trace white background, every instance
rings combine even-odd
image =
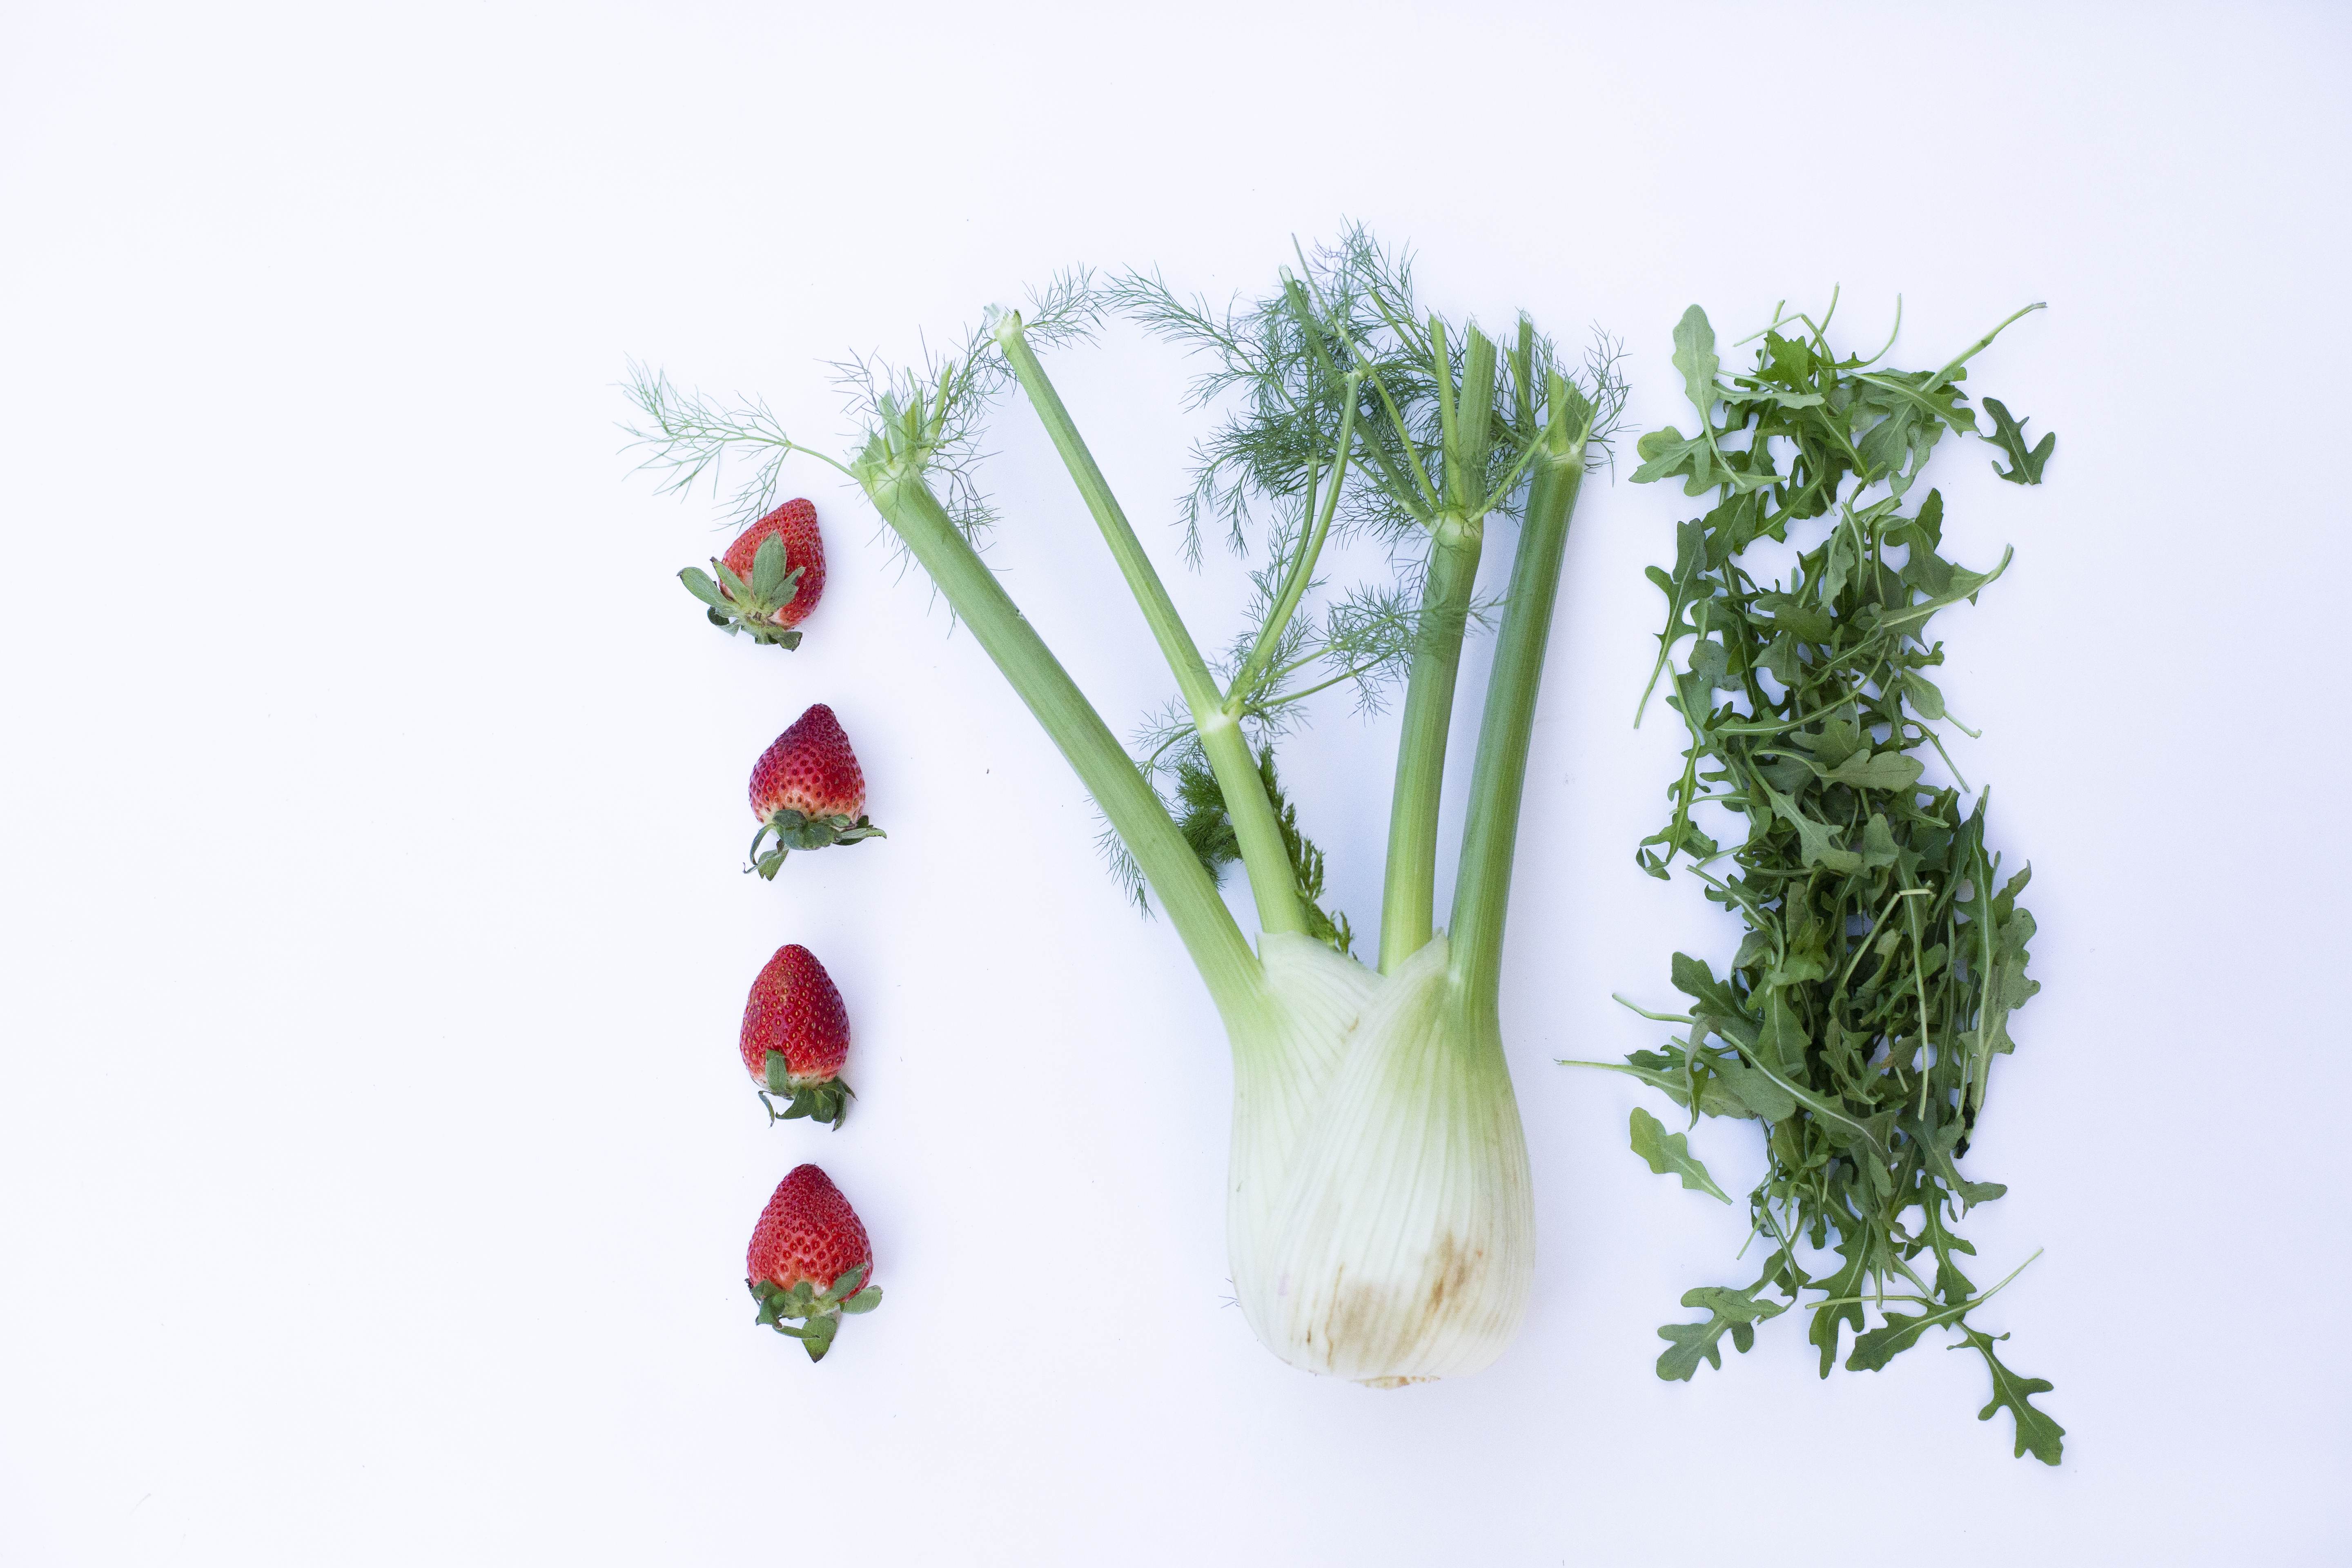
[[[2348,1550],[2343,1300],[2340,674],[2347,18],[2336,6],[1307,6],[1167,10],[424,5],[9,6],[0,44],[0,432],[5,432],[5,1037],[0,1106],[0,1559],[12,1563],[1429,1562],[2326,1562]],[[867,508],[813,465],[833,575],[803,650],[786,657],[712,632],[671,574],[720,545],[711,502],[657,500],[618,448],[624,359],[768,396],[792,429],[833,441],[841,420],[818,362],[855,348],[906,355],[1069,263],[1146,264],[1222,299],[1347,217],[1418,248],[1426,298],[1454,314],[1624,336],[1638,430],[1682,416],[1668,332],[1693,300],[1733,339],[1842,283],[1850,341],[1873,346],[1904,297],[1899,364],[1933,364],[2021,302],[2043,299],[1971,378],[2061,438],[2043,489],[2000,485],[1974,443],[1937,453],[1958,560],[2018,559],[1979,608],[1948,613],[1947,689],[2003,850],[2033,865],[2039,979],[1969,1165],[2011,1194],[1970,1220],[1987,1279],[2048,1249],[1985,1315],[2068,1431],[2063,1468],[2015,1460],[1975,1359],[1931,1348],[1822,1384],[1796,1322],[1686,1386],[1651,1371],[1683,1289],[1748,1278],[1738,1215],[1649,1173],[1623,1145],[1631,1083],[1550,1065],[1654,1042],[1610,992],[1661,1001],[1673,948],[1724,957],[1737,931],[1694,887],[1634,870],[1675,761],[1671,714],[1631,730],[1680,495],[1600,481],[1577,515],[1529,775],[1503,1007],[1537,1179],[1542,1270],[1525,1331],[1486,1374],[1388,1394],[1307,1378],[1260,1351],[1224,1299],[1225,1047],[1170,930],[1121,909],[1080,789],[971,642],[894,569]],[[998,420],[996,566],[1118,727],[1164,693],[1148,641],[1032,417]],[[819,1366],[751,1322],[740,1249],[774,1181],[817,1157],[863,1213],[889,1300]],[[744,986],[781,942],[818,950],[856,1021],[846,1130],[767,1126],[734,1055]],[[840,711],[890,839],[744,879],[742,780],[759,749],[814,700]],[[1141,530],[1160,546],[1191,434],[1181,359],[1121,331],[1049,364]],[[1341,903],[1371,935],[1392,735],[1336,702],[1284,760]],[[1709,1123],[1696,1142],[1729,1185],[1754,1178],[1752,1134]],[[1224,562],[1178,589],[1208,636],[1234,584]]]

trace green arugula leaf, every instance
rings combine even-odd
[[[1715,351],[1715,334],[1702,307],[1693,303],[1675,327],[1673,363],[1683,375],[1686,395],[1700,416],[1702,433],[1711,425],[1713,409],[1721,395],[1717,381],[1721,363]]]
[[[1865,826],[1863,859],[1865,869],[1898,865],[1903,854],[1885,815],[1874,812]]]
[[[1931,551],[1940,548],[1943,505],[1940,490],[1931,489],[1914,518],[1899,520],[1884,533],[1884,542],[1890,548],[1896,546],[1916,547],[1923,544]]]
[[[1858,531],[1849,525],[1833,529],[1829,544],[1826,563],[1820,584],[1820,595],[1823,604],[1833,604],[1843,592],[1847,584],[1856,576],[1862,564]]]
[[[1912,374],[1865,374],[1853,378],[1879,394],[1874,405],[1890,412],[1898,408],[1907,410],[1913,418],[1946,426],[1956,433],[1977,434],[1974,412],[1961,406],[1967,396],[1954,383],[1939,381],[1926,372]]]
[[[2045,434],[2039,444],[2029,450],[2025,444],[2023,425],[2031,422],[2016,420],[2000,401],[1987,397],[1983,406],[1995,421],[1994,441],[2008,454],[2013,468],[2004,471],[1996,461],[1993,466],[2000,478],[2022,485],[2042,483],[2043,468],[2055,448],[2055,434]]]
[[[1953,1323],[1974,1304],[1969,1301],[1909,1317],[1892,1312],[1885,1313],[1885,1326],[1859,1336],[1846,1364],[1848,1370],[1881,1371],[1894,1356],[1913,1346],[1927,1329]]]
[[[1591,1067],[1632,1076],[1667,1094],[1676,1104],[1688,1109],[1688,1092],[1678,1056],[1675,1067],[1656,1066],[1654,1060],[1642,1063],[1608,1063],[1559,1058],[1559,1065]],[[1753,1120],[1755,1113],[1730,1092],[1719,1077],[1720,1066],[1699,1077],[1699,1110],[1706,1116]],[[1655,1053],[1637,1053],[1643,1058],[1655,1058]]]
[[[1819,1375],[1826,1380],[1835,1367],[1842,1325],[1850,1325],[1859,1336],[1865,1321],[1860,1299],[1867,1281],[1866,1256],[1853,1242],[1845,1242],[1838,1250],[1849,1259],[1844,1268],[1835,1274],[1813,1282],[1826,1291],[1825,1304],[1814,1310],[1807,1340],[1821,1351]]]
[[[1710,1177],[1703,1163],[1688,1153],[1686,1134],[1680,1132],[1667,1134],[1659,1121],[1647,1111],[1636,1107],[1631,1113],[1630,1131],[1632,1150],[1645,1161],[1654,1174],[1677,1174],[1685,1190],[1705,1191],[1728,1205],[1732,1200]]]
[[[1761,784],[1777,813],[1798,831],[1802,847],[1802,866],[1818,866],[1834,873],[1851,873],[1862,870],[1862,857],[1840,845],[1838,830],[1801,812],[1792,799],[1768,784]]]
[[[1906,670],[1901,679],[1906,696],[1921,717],[1932,721],[1942,721],[1946,716],[1943,696],[1939,689],[1926,678],[1912,670]]]
[[[1758,605],[1774,616],[1773,630],[1785,629],[1804,642],[1819,644],[1830,638],[1837,625],[1832,612],[1822,606],[1806,604],[1784,595],[1766,595]]]
[[[1719,1341],[1728,1331],[1738,1352],[1745,1354],[1753,1345],[1756,1321],[1775,1317],[1787,1309],[1785,1302],[1759,1301],[1754,1298],[1767,1284],[1763,1279],[1741,1291],[1721,1287],[1697,1288],[1685,1293],[1680,1301],[1684,1307],[1708,1310],[1710,1316],[1704,1323],[1663,1325],[1656,1332],[1669,1342],[1669,1349],[1660,1354],[1656,1365],[1657,1376],[1666,1381],[1687,1381],[1694,1377],[1701,1360],[1717,1370],[1721,1369]]]
[[[1694,1079],[1698,1085],[1701,1115],[1753,1120],[1754,1112],[1732,1094],[1720,1077],[1722,1063],[1704,1054],[1694,1063],[1678,1049],[1669,1057],[1649,1052],[1635,1053],[1636,1060],[1618,1064],[1561,1059],[1560,1065],[1589,1066],[1626,1074],[1664,1091],[1679,1106],[1689,1109],[1687,1082]]]
[[[1736,691],[1742,689],[1740,680],[1731,673],[1723,644],[1715,641],[1703,639],[1695,645],[1689,658],[1690,671],[1706,689]]]
[[[1673,985],[1679,992],[1726,1015],[1741,1012],[1740,1005],[1729,988],[1715,977],[1709,965],[1689,955],[1677,952],[1672,956],[1670,974]]]
[[[1763,405],[1783,409],[1800,409],[1818,406],[1826,400],[1821,394],[1791,392],[1758,384],[1752,378],[1737,378],[1734,387],[1725,390],[1722,395],[1727,403],[1746,407]]]
[[[1716,1071],[1726,1089],[1756,1117],[1771,1123],[1793,1119],[1799,1104],[1795,1097],[1763,1073],[1740,1063],[1727,1060],[1717,1065]]]
[[[1722,482],[1726,471],[1717,460],[1714,444],[1705,433],[1685,439],[1672,426],[1643,436],[1636,444],[1636,454],[1643,459],[1630,479],[1636,484],[1680,476],[1686,479],[1685,494],[1703,495],[1711,486]]]
[[[1696,521],[1678,526],[1675,568],[1671,576],[1652,566],[1645,574],[1669,595],[1670,614],[1667,630],[1659,636],[1660,648],[1636,714],[1636,725],[1661,673],[1668,668],[1674,647],[1683,637],[1696,635],[1698,627],[1686,617],[1691,605],[1712,595],[1715,585],[1706,582],[1706,537],[1703,524]]]
[[[1812,385],[1814,374],[1814,358],[1803,338],[1785,338],[1769,328],[1764,336],[1764,349],[1759,354],[1756,379],[1761,383],[1768,383],[1792,389]]]
[[[1796,955],[1791,953],[1790,974],[1769,986],[1765,1005],[1765,1021],[1753,1047],[1759,1062],[1780,1077],[1800,1085],[1808,1083],[1811,1076],[1806,1065],[1811,1043],[1808,1027],[1788,1000],[1790,988],[1803,984],[1802,973],[1808,966],[1817,971],[1820,964],[1807,965]]]
[[[2045,1379],[2019,1377],[2000,1361],[1993,1349],[1996,1340],[1975,1330],[1966,1330],[1966,1347],[1977,1350],[1983,1356],[1992,1378],[1993,1398],[1979,1414],[1979,1420],[1989,1420],[2004,1405],[2011,1410],[2016,1429],[2013,1457],[2021,1458],[2029,1452],[2047,1465],[2057,1466],[2061,1460],[2064,1428],[2031,1404],[2032,1394],[2053,1392],[2055,1386]]]
[[[1895,752],[1857,752],[1823,775],[1828,781],[1856,788],[1881,791],[1901,791],[1915,785],[1925,772],[1918,761]]]

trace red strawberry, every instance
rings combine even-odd
[[[887,836],[863,815],[865,790],[862,773],[847,738],[828,705],[814,704],[766,750],[755,766],[750,781],[750,804],[761,826],[751,846],[752,867],[762,878],[772,879],[790,848],[811,849]],[[762,856],[761,845],[773,832],[777,846]]]
[[[709,619],[730,632],[750,631],[756,642],[796,648],[802,637],[794,628],[815,606],[825,583],[822,544],[814,504],[798,498],[772,510],[751,524],[711,566],[716,577],[691,567],[679,574],[688,589],[705,603]]]
[[[815,956],[803,946],[790,944],[779,949],[754,980],[743,1016],[740,1038],[741,1058],[762,1094],[790,1095],[789,1107],[778,1113],[770,1102],[772,1119],[807,1117],[840,1127],[852,1091],[837,1079],[850,1042],[848,1020],[838,991]]]
[[[824,586],[825,570],[816,510],[810,500],[797,499],[783,503],[757,520],[730,547],[722,558],[726,567],[748,583],[754,574],[758,553],[768,538],[779,539],[787,553],[787,567],[799,573],[793,594],[769,616],[776,626],[795,626],[814,609]]]
[[[837,1331],[841,1315],[868,1312],[879,1304],[883,1293],[869,1282],[874,1256],[866,1231],[846,1199],[821,1169],[811,1163],[793,1169],[776,1190],[759,1219],[747,1256],[747,1285],[761,1307],[757,1321],[803,1341],[812,1360],[822,1360]],[[784,1319],[803,1320],[802,1328],[786,1327]]]

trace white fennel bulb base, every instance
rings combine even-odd
[[[1235,1110],[1228,1221],[1229,1253],[1238,1300],[1255,1333],[1275,1353],[1300,1368],[1383,1386],[1475,1373],[1498,1358],[1523,1318],[1533,1281],[1533,1211],[1525,1141],[1497,1031],[1461,1001],[1442,933],[1384,978],[1304,937],[1271,933],[1264,939],[1268,1027],[1235,1033]]]

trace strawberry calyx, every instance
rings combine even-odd
[[[813,1362],[823,1360],[838,1331],[841,1316],[868,1313],[879,1305],[883,1295],[879,1288],[863,1285],[870,1266],[862,1262],[841,1274],[822,1292],[812,1280],[800,1279],[789,1290],[767,1279],[747,1279],[747,1287],[761,1307],[756,1323],[774,1328],[780,1333],[801,1340]],[[791,1327],[785,1320],[800,1320],[801,1327]]]
[[[759,1093],[772,1121],[806,1117],[838,1130],[845,1117],[848,1100],[855,1098],[854,1091],[838,1079],[793,1074],[785,1053],[771,1050],[766,1053],[764,1069],[767,1088]],[[790,1099],[784,1109],[779,1111],[772,1096]]]
[[[751,845],[746,872],[755,871],[764,879],[772,879],[791,849],[815,849],[836,845],[850,845],[873,837],[887,837],[887,834],[863,815],[852,818],[845,815],[813,816],[788,806],[778,810],[762,824]],[[763,854],[761,847],[772,832],[776,844]]]
[[[718,558],[711,558],[709,574],[691,566],[677,574],[687,590],[704,604],[709,620],[731,635],[749,633],[756,643],[796,649],[802,639],[802,632],[777,625],[777,616],[796,599],[806,567],[790,565],[788,551],[781,536],[772,535],[759,545],[749,582]]]

